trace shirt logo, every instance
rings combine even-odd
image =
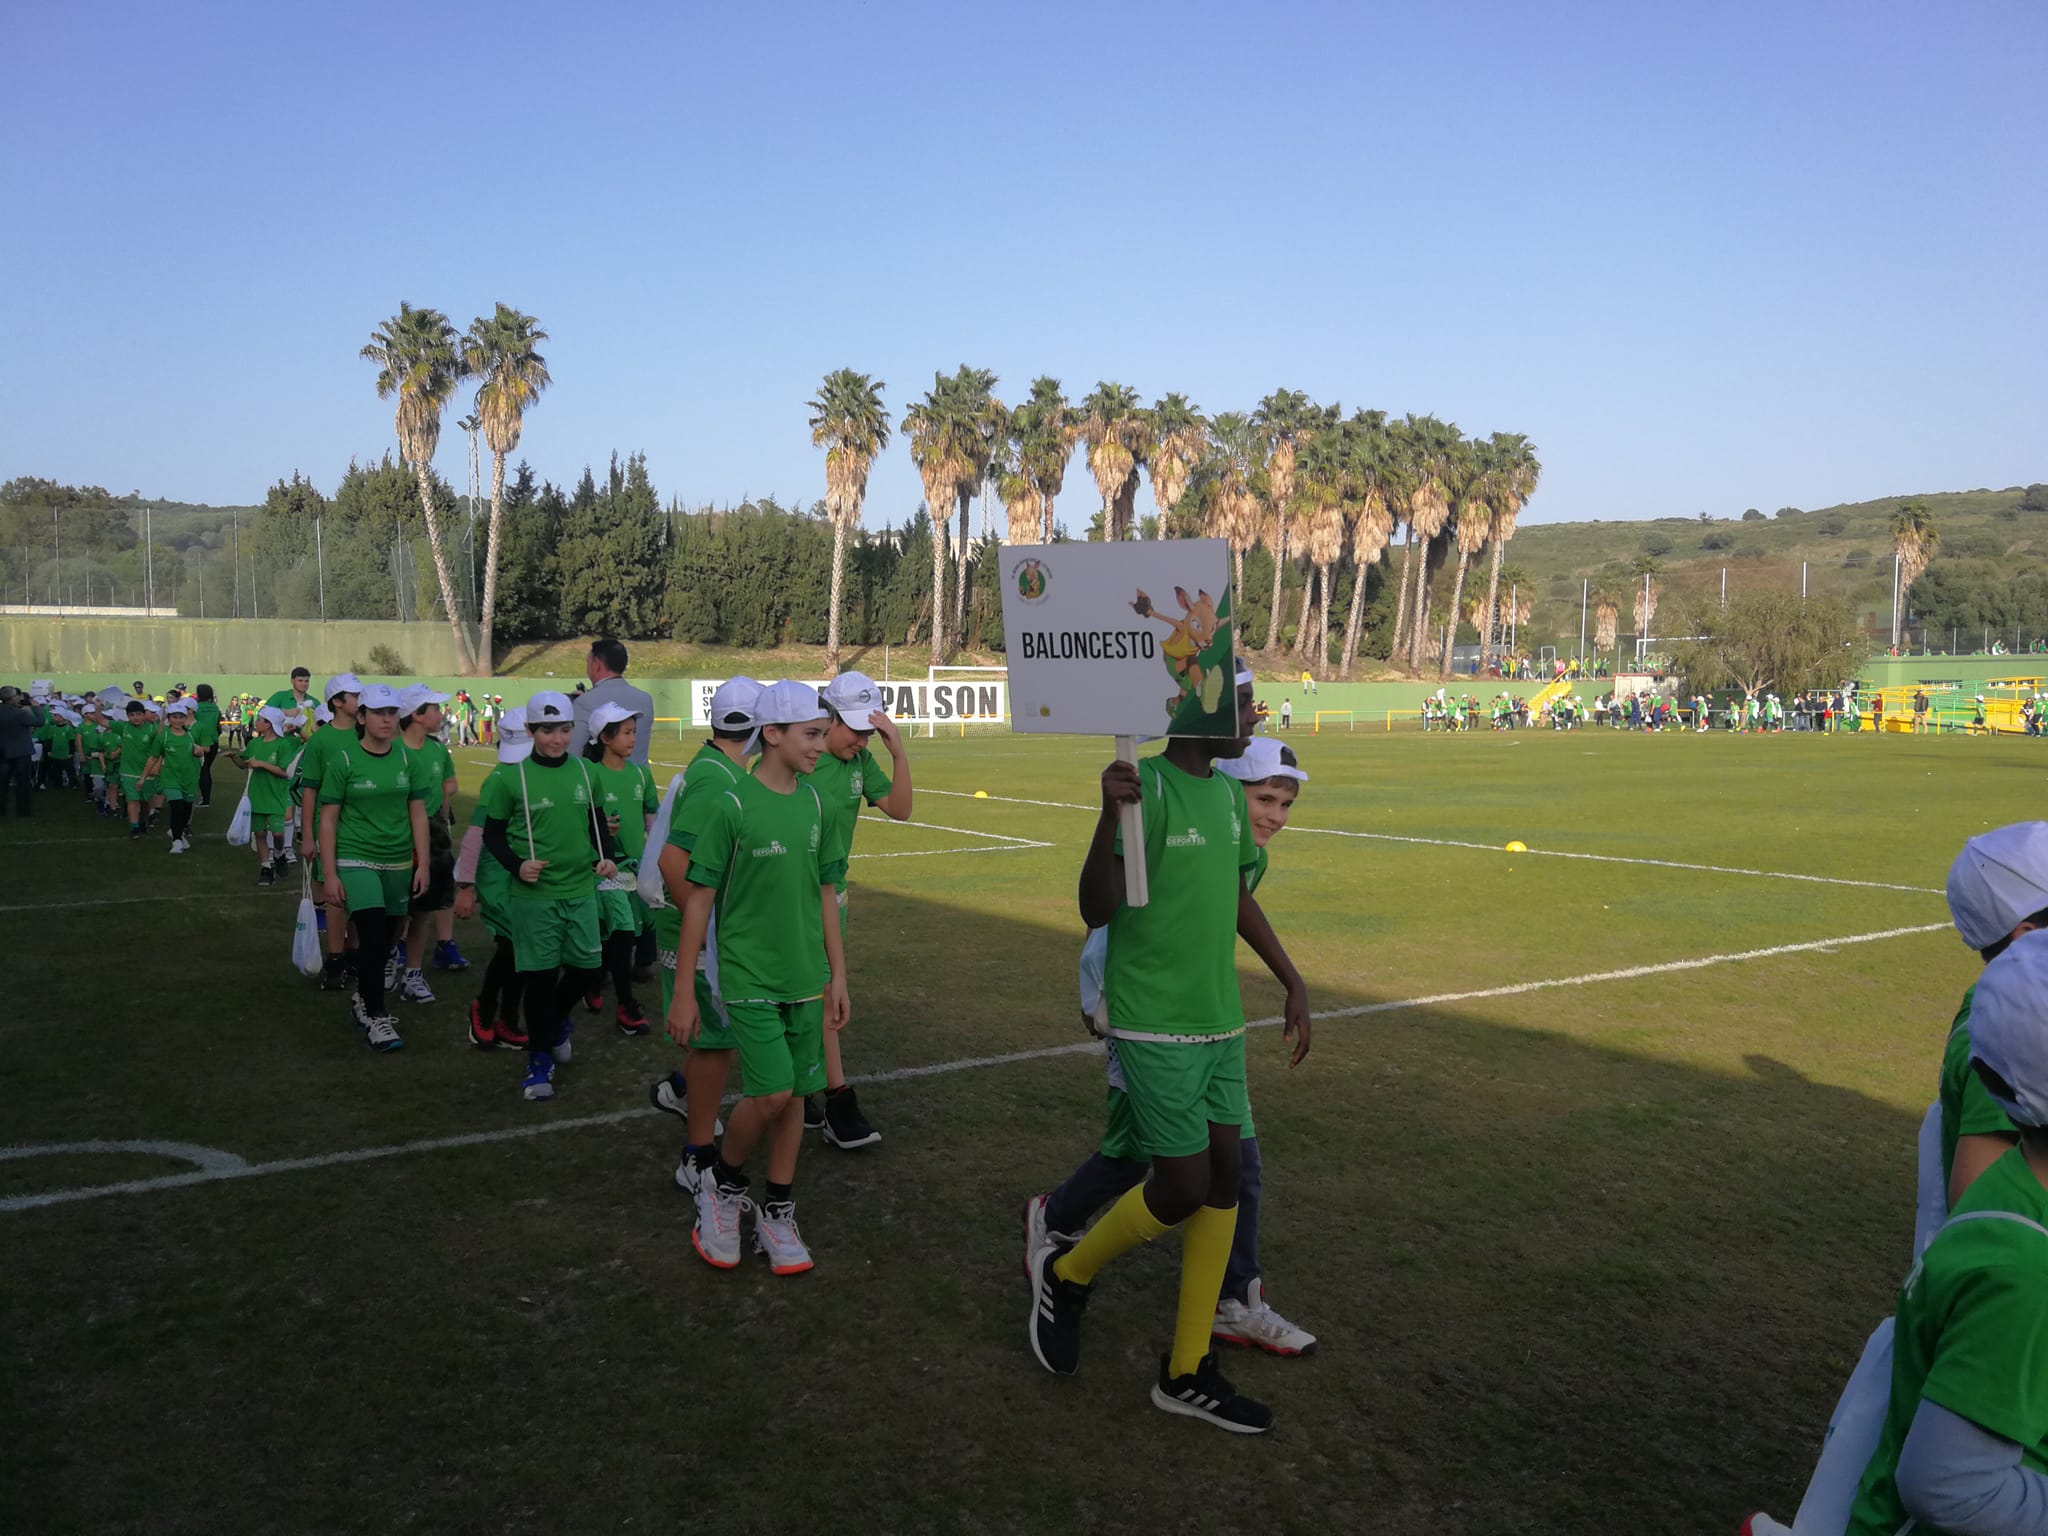
[[[850,782],[851,796],[856,799],[860,798],[864,793],[865,784],[863,771],[857,770],[851,775]]]
[[[549,810],[555,808],[551,798],[544,797],[532,803],[531,809],[537,811]]]
[[[788,850],[777,840],[772,840],[768,845],[750,850],[752,856],[756,858],[776,857],[785,855]]]
[[[1197,828],[1190,827],[1185,834],[1169,834],[1165,840],[1168,847],[1197,847],[1206,846],[1206,841]]]

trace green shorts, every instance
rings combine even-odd
[[[1126,1092],[1111,1091],[1110,1119],[1103,1145],[1104,1154],[1133,1160],[1194,1155],[1209,1147],[1211,1124],[1249,1128],[1251,1121],[1242,1034],[1223,1039],[1194,1043],[1116,1039],[1114,1045]],[[1113,1135],[1120,1150],[1110,1151]],[[1121,1112],[1114,1101],[1124,1099]]]
[[[597,893],[600,910],[600,926],[602,935],[606,938],[618,933],[638,934],[645,931],[650,914],[648,909],[634,890],[608,890],[601,887]]]
[[[594,970],[602,964],[596,893],[567,898],[545,898],[514,893],[504,902],[504,916],[520,973],[547,971],[557,966]]]
[[[496,938],[509,941],[512,935],[506,914],[511,897],[511,877],[494,856],[485,851],[478,858],[475,886],[480,914],[488,929]]]
[[[260,813],[251,811],[250,828],[252,835],[271,834],[287,830],[285,816],[281,813]]]
[[[405,916],[409,909],[413,871],[410,866],[402,869],[371,868],[345,864],[338,859],[338,874],[343,889],[346,907],[351,913],[380,909],[395,917]]]
[[[691,1047],[698,1050],[732,1050],[738,1044],[723,1006],[712,992],[704,972],[699,969],[692,974],[699,1016],[699,1029]],[[670,906],[651,910],[649,915],[657,946],[661,992],[661,1019],[665,1022],[673,1002],[681,919],[677,909]]]
[[[140,775],[121,773],[118,777],[120,790],[125,800],[138,802],[148,798],[148,794]]]
[[[728,1003],[726,1010],[737,1045],[745,1096],[761,1097],[787,1091],[803,1097],[824,1088],[822,998],[799,1002]]]
[[[179,786],[161,786],[167,802],[176,802],[197,803],[197,793],[196,788],[189,790]]]

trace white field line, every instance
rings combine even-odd
[[[1946,895],[1943,890],[1896,883],[1694,863],[1658,859],[1539,848],[1532,848],[1514,856],[1545,857],[1621,864],[1921,894]],[[1495,845],[1471,841],[1354,831],[1289,823],[1289,831],[1413,845],[1456,848],[1504,855],[1505,850]],[[1099,807],[1086,804],[988,796],[989,800],[1042,807],[1092,811]],[[921,788],[918,793],[973,799],[977,797],[963,792]]]
[[[157,904],[209,900],[230,900],[248,896],[267,897],[287,892],[284,884],[271,888],[253,888],[246,890],[226,890],[215,892],[163,893],[143,896],[36,902],[26,904],[0,905],[0,914],[19,912],[39,912],[59,909],[92,908],[116,905],[153,903]]]
[[[647,1104],[632,1108],[572,1118],[383,1146],[232,1166],[201,1167],[184,1173],[84,1187],[0,1197],[0,1214],[117,1195],[146,1193],[220,1181],[319,1169],[430,1152],[480,1146],[563,1131],[605,1126],[660,1113]],[[1314,1020],[1328,1021],[1520,995],[1547,990],[1645,978],[1805,953],[1830,953],[1840,948],[1948,930],[1948,923],[1933,923],[1502,986],[1358,1005],[1314,1014]],[[1099,1042],[1084,1039],[1052,1046],[894,1069],[851,1077],[855,1084],[885,1084],[1100,1051]],[[0,1147],[0,1160],[80,1148],[76,1143],[62,1148]],[[1270,1028],[1284,1022],[1278,1015],[1249,1021],[1247,1028]]]

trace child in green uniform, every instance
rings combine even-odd
[[[143,837],[147,801],[154,792],[154,777],[160,765],[161,729],[152,719],[150,702],[133,698],[125,705],[125,723],[117,728],[109,759],[117,765],[120,796],[126,807],[131,840]]]
[[[2028,1536],[2048,1526],[2048,933],[2025,933],[1987,966],[1975,991],[1972,1067],[2017,1129],[2019,1141],[1979,1176],[1908,1275],[1898,1295],[1888,1407],[1875,1452],[1865,1469],[1848,1525],[1849,1536],[1894,1536],[1907,1531],[1995,1536]]]
[[[699,1022],[695,1036],[686,1042],[675,1035],[675,998],[681,976],[678,965],[683,910],[692,889],[687,875],[697,836],[711,802],[739,785],[747,773],[747,760],[759,747],[754,711],[763,688],[756,680],[742,676],[720,683],[708,703],[711,734],[689,763],[673,805],[667,839],[656,855],[665,902],[651,912],[660,969],[662,1016],[672,1038],[689,1047],[684,1068],[655,1083],[649,1093],[656,1108],[686,1120],[686,1144],[673,1176],[677,1186],[694,1196],[716,1157],[715,1139],[720,1133],[718,1111],[727,1083],[734,1041],[716,986],[717,935],[714,919],[689,977]]]
[[[201,683],[195,690],[195,705],[192,733],[195,744],[201,751],[201,765],[199,779],[199,807],[210,807],[213,784],[212,769],[219,750],[222,716],[211,684]]]
[[[755,772],[711,799],[691,853],[678,963],[694,966],[716,908],[720,987],[742,1074],[743,1094],[727,1128],[712,1176],[699,1184],[693,1245],[706,1262],[723,1269],[739,1264],[741,1214],[755,1208],[754,1245],[778,1276],[806,1271],[813,1263],[797,1229],[792,1187],[803,1132],[802,1097],[823,1085],[823,1031],[845,1026],[849,1005],[837,913],[836,881],[845,851],[827,839],[821,797],[801,778],[815,769],[828,733],[828,713],[811,686],[784,680],[763,689],[755,709],[765,750]],[[677,987],[669,1018],[671,1034],[682,1044],[694,1038],[699,1022],[694,992]],[[768,1141],[765,1200],[753,1208],[745,1166],[756,1143]]]
[[[881,689],[861,672],[845,672],[826,685],[820,695],[832,718],[825,750],[808,781],[818,793],[828,821],[827,835],[845,848],[849,859],[863,804],[875,806],[894,821],[907,821],[913,810],[913,791],[909,765],[901,735],[882,706]],[[846,1079],[839,1034],[829,1031],[825,1038],[826,1088],[822,1098],[810,1097],[805,1100],[805,1129],[819,1129],[828,1144],[850,1151],[879,1142],[881,1136],[862,1115],[855,1091]],[[842,942],[845,935],[848,901],[846,876],[842,872],[836,889]],[[891,760],[886,772],[869,747],[870,737],[880,738]]]
[[[165,733],[161,749],[160,786],[168,806],[172,854],[182,854],[189,849],[189,828],[193,807],[198,798],[201,763],[205,751],[195,742],[191,730],[195,707],[190,699],[181,698],[167,708]]]
[[[1102,808],[1080,879],[1080,914],[1087,927],[1109,927],[1105,982],[1108,1034],[1116,1041],[1139,1150],[1152,1161],[1152,1178],[1120,1199],[1082,1240],[1068,1249],[1049,1239],[1034,1257],[1029,1339],[1040,1364],[1063,1375],[1078,1368],[1080,1319],[1099,1269],[1128,1250],[1183,1225],[1182,1277],[1172,1350],[1162,1360],[1151,1400],[1164,1411],[1201,1418],[1238,1434],[1269,1430],[1271,1411],[1238,1393],[1218,1369],[1210,1348],[1211,1332],[1236,1226],[1242,1125],[1247,1115],[1243,1010],[1235,972],[1235,936],[1241,935],[1287,988],[1284,1026],[1298,1064],[1308,1050],[1310,1029],[1307,991],[1244,881],[1258,860],[1241,784],[1212,770],[1213,757],[1240,755],[1251,736],[1253,692],[1247,669],[1238,672],[1239,738],[1176,738],[1141,766],[1115,761],[1102,774]],[[1143,803],[1146,865],[1151,899],[1145,907],[1126,906],[1119,810],[1127,803]]]
[[[422,975],[428,942],[438,934],[437,968],[462,970],[467,964],[453,944],[454,856],[452,833],[453,798],[458,787],[451,753],[439,737],[446,697],[417,682],[400,691],[400,742],[412,759],[411,774],[423,791],[429,835],[428,885],[413,903],[405,925],[403,975],[393,978],[404,1001],[430,1004],[436,997]]]
[[[530,698],[525,709],[532,753],[508,773],[491,777],[484,789],[483,849],[512,876],[505,912],[519,969],[529,1042],[528,1069],[520,1088],[525,1099],[546,1100],[555,1096],[555,1067],[570,1060],[569,1015],[576,999],[585,995],[602,960],[596,883],[616,873],[611,836],[598,812],[590,765],[566,752],[575,717],[567,696],[548,689]]]
[[[2002,827],[1967,840],[1946,881],[1947,900],[1959,934],[1989,964],[2023,933],[2048,927],[2048,822],[2032,821]],[[1952,1210],[1975,1179],[2019,1140],[2017,1130],[1970,1067],[1974,987],[1965,993],[1946,1040],[1940,1076],[1942,1182]]]
[[[585,757],[592,762],[599,807],[615,843],[617,874],[600,883],[598,894],[603,959],[614,983],[617,1027],[630,1038],[647,1034],[651,1026],[633,988],[634,951],[652,916],[637,892],[637,876],[650,822],[660,803],[651,770],[630,760],[637,741],[637,715],[615,702],[598,704],[589,717]],[[602,992],[596,986],[585,1000],[593,1013],[602,1010]]]
[[[381,683],[360,691],[360,720],[356,741],[327,749],[319,791],[319,850],[328,910],[334,914],[344,907],[361,938],[353,1011],[371,1049],[381,1052],[397,1050],[403,1043],[386,1008],[383,959],[391,950],[396,923],[405,917],[411,899],[425,891],[429,876],[428,836],[423,787],[413,775],[411,759],[397,738],[399,701],[396,691]]]
[[[325,725],[308,724],[302,733],[303,748],[295,758],[295,787],[299,808],[300,857],[309,860],[316,905],[316,920],[324,937],[326,956],[321,983],[322,990],[338,991],[347,988],[351,957],[348,952],[348,925],[340,909],[329,908],[327,871],[318,860],[317,831],[317,801],[332,757],[357,740],[355,725],[362,684],[351,674],[339,674],[327,680],[323,693],[331,718]],[[381,969],[388,946],[371,952],[375,964]],[[294,715],[289,706],[272,703],[269,707],[284,709],[288,732]],[[293,673],[295,686],[300,674]]]
[[[532,743],[525,727],[525,708],[517,706],[505,713],[496,752],[497,761],[481,788],[455,867],[456,896],[453,915],[464,920],[479,914],[496,941],[492,957],[485,968],[480,993],[470,1006],[468,1031],[471,1044],[481,1049],[527,1050],[530,1041],[520,1023],[520,978],[508,915],[511,874],[494,858],[482,856],[482,835],[492,781],[529,757]]]
[[[251,813],[251,843],[259,862],[258,886],[276,884],[275,862],[290,834],[290,776],[286,765],[299,749],[296,740],[283,735],[284,712],[267,706],[257,716],[254,739],[243,751],[233,754],[231,760],[249,774],[247,790]]]

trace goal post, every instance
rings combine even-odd
[[[1320,734],[1325,720],[1330,721],[1334,730],[1337,721],[1342,721],[1347,730],[1354,731],[1356,725],[1354,712],[1349,710],[1316,710],[1313,717],[1312,734]]]
[[[936,737],[942,728],[957,727],[958,734],[965,738],[969,727],[1007,729],[1009,725],[1009,699],[1006,666],[928,665],[912,729],[918,724],[926,725],[928,737]]]

